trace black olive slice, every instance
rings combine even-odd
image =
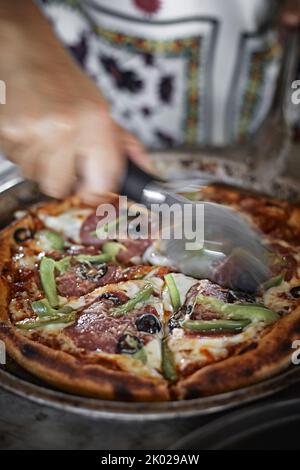
[[[125,334],[120,337],[117,346],[117,352],[122,354],[134,354],[140,350],[143,346],[143,342],[137,337],[129,334]]]
[[[99,281],[107,272],[107,266],[105,263],[101,264],[98,264],[82,263],[77,266],[76,271],[79,277],[84,280],[87,280],[95,282]]]
[[[300,298],[300,286],[295,286],[297,287],[293,287],[290,291],[290,295],[295,298]]]
[[[22,243],[28,240],[33,238],[33,231],[28,228],[18,228],[14,233],[14,240],[18,243]]]
[[[171,333],[175,328],[180,328],[180,324],[178,318],[176,316],[173,316],[169,319],[168,323],[168,327]]]
[[[255,303],[256,301],[256,296],[252,294],[247,292],[236,290],[229,290],[226,297],[227,302],[230,303],[238,302]]]
[[[118,296],[119,295],[117,295],[113,293],[106,292],[100,296],[99,300],[108,300],[112,301],[115,305],[121,305],[122,303],[122,302]]]
[[[161,329],[161,325],[159,320],[158,319],[155,315],[148,313],[146,313],[137,318],[136,322],[136,326],[138,330],[144,332],[152,334],[158,333]]]

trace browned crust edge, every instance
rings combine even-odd
[[[244,387],[262,381],[275,375],[292,365],[291,357],[294,351],[292,347],[293,340],[300,339],[300,307],[297,307],[293,312],[282,318],[274,325],[272,329],[259,340],[256,348],[205,367],[194,373],[186,379],[181,380],[173,387],[172,391],[175,396],[180,399],[189,399],[223,393]]]
[[[140,377],[121,371],[111,370],[97,364],[87,364],[67,353],[53,349],[30,340],[17,333],[14,327],[7,322],[0,322],[0,337],[5,343],[9,355],[19,364],[34,375],[61,389],[82,395],[98,398],[123,401],[163,401],[169,399],[168,383],[161,379],[151,379]]]

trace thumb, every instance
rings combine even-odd
[[[129,157],[133,161],[144,170],[151,173],[155,173],[155,169],[151,158],[149,152],[145,148],[143,144],[133,135],[128,132],[123,130],[122,138],[124,146],[124,151],[125,155]]]

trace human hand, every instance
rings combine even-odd
[[[102,192],[117,190],[122,177],[127,155],[142,166],[149,167],[149,161],[145,151],[137,139],[115,123],[110,114],[109,106],[94,83],[79,69],[56,39],[46,20],[34,9],[31,15],[35,16],[33,30],[18,25],[10,18],[1,24],[0,44],[4,44],[0,68],[0,77],[6,82],[7,94],[7,103],[1,107],[0,122],[0,144],[8,158],[20,166],[25,177],[37,181],[44,193],[53,197],[62,198],[75,190],[80,191],[85,199],[90,200]]]
[[[281,16],[280,14],[282,24],[286,27],[291,28],[299,27],[300,25],[300,0],[285,0],[282,2],[281,9]]]

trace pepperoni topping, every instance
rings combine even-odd
[[[73,296],[78,297],[84,295],[98,287],[105,286],[103,285],[119,282],[121,278],[122,273],[120,268],[114,265],[106,265],[106,270],[105,274],[101,276],[95,275],[94,278],[91,276],[87,276],[84,278],[80,269],[80,265],[76,265],[70,267],[67,272],[57,277],[56,281],[60,295],[67,297],[71,297]]]
[[[174,272],[174,269],[173,269],[166,267],[162,266],[155,269],[155,277],[162,279],[164,279],[164,276],[169,273]]]
[[[81,241],[84,245],[100,247],[107,240],[99,238],[95,232],[99,226],[101,221],[105,218],[105,223],[107,223],[107,214],[102,215],[104,216],[99,216],[94,213],[86,218],[81,227],[80,233],[80,237]],[[111,202],[111,203],[115,208],[115,213],[118,217],[118,208],[115,203]]]
[[[105,241],[98,238],[96,234],[94,232],[96,231],[98,223],[100,222],[102,218],[95,215],[96,214],[91,214],[83,223],[80,232],[80,236],[81,242],[85,245],[90,245],[100,247]]]
[[[115,354],[120,352],[118,346],[120,338],[127,334],[137,337],[145,344],[151,336],[137,330],[136,325],[136,319],[142,314],[141,310],[132,311],[128,314],[118,318],[109,315],[109,310],[116,305],[112,300],[101,298],[85,309],[74,324],[64,329],[64,333],[71,338],[75,345],[88,351],[100,351]],[[120,297],[122,303],[127,301],[128,299],[124,293],[120,292]],[[114,297],[117,293],[113,292]]]
[[[64,330],[66,335],[69,336],[77,347],[82,348],[88,351],[102,351],[108,353],[116,353],[117,349],[118,339],[124,334],[126,329],[130,328],[132,321],[129,317],[121,318],[115,318],[108,315],[109,310],[114,306],[114,303],[108,300],[103,299],[94,303],[86,309],[82,313],[74,324]]]
[[[135,261],[134,258],[139,258],[140,260],[144,253],[146,249],[150,246],[151,242],[151,240],[147,239],[143,239],[133,240],[129,239],[121,242],[126,248],[126,250],[120,250],[117,256],[117,260],[120,262],[125,264],[130,263]]]
[[[207,306],[201,305],[200,303],[196,303],[196,297],[199,295],[207,296],[226,302],[227,298],[227,290],[207,280],[204,280],[191,287],[187,294],[185,302],[182,309],[184,313],[190,313],[193,320],[210,320],[219,318],[218,314]]]
[[[198,296],[196,295],[201,295],[205,296],[212,297],[219,300],[226,301],[227,294],[227,290],[218,285],[211,282],[207,280],[203,280],[198,283],[192,286],[189,290],[186,297],[186,303],[190,304]]]
[[[260,284],[262,281],[258,274],[246,269],[244,265],[243,260],[233,256],[229,256],[216,270],[215,274],[214,279],[218,284],[227,286],[237,290],[241,290],[250,293],[255,293],[259,290]]]
[[[80,233],[81,242],[85,245],[96,247],[100,247],[108,240],[99,238],[96,233],[96,229],[98,228],[101,221],[105,216],[97,216],[96,214],[92,214],[83,222]],[[144,240],[144,239],[129,239],[125,240],[119,240],[126,248],[126,250],[120,250],[117,256],[117,260],[121,263],[127,264],[132,262],[132,258],[141,258],[145,251],[152,242],[148,239]],[[135,261],[133,259],[133,264]]]

